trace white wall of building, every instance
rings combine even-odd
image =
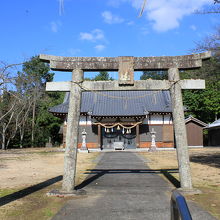
[[[146,118],[143,120],[143,124],[172,124],[172,120],[171,115],[166,115],[154,114],[156,115],[151,115]],[[92,124],[91,117],[81,116],[80,119],[80,125],[90,125]],[[108,122],[114,122],[115,120],[116,119],[109,120],[108,118]],[[131,119],[123,119],[123,121],[131,121]]]
[[[172,119],[170,115],[164,115],[154,114],[156,115],[151,115],[147,117],[149,118],[144,119],[143,124],[172,124]]]
[[[92,124],[91,119],[91,117],[81,116],[80,115],[80,120],[79,125],[91,125]]]

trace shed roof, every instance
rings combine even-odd
[[[217,120],[210,124],[206,127],[204,128],[210,129],[208,128],[213,128],[220,127],[220,119]]]
[[[194,122],[202,126],[202,127],[206,127],[207,125],[207,124],[198,119],[193,117],[193,116],[190,115],[189,117],[185,119],[185,123]]]
[[[90,112],[91,116],[97,117],[100,116],[142,116],[147,114],[147,112],[169,113],[172,112],[170,95],[169,91],[111,91],[91,92],[85,91],[87,92],[82,92],[82,96],[81,113],[86,113]],[[58,113],[67,114],[68,110],[70,94],[67,92],[63,103],[59,105],[53,107],[48,110],[53,113]]]

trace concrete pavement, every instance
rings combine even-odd
[[[77,188],[86,190],[87,195],[70,200],[57,214],[53,219],[54,220],[104,220],[118,220],[125,219],[134,220],[138,219],[142,220],[163,220],[170,219],[170,202],[171,190],[174,189],[173,185],[166,181],[158,175],[159,171],[150,169],[146,165],[147,160],[143,158],[135,153],[127,152],[110,152],[106,153],[102,153],[99,161],[95,169],[88,171],[90,174],[86,181]],[[194,220],[214,220],[214,218],[206,212],[199,208],[194,204],[190,202],[190,207]]]

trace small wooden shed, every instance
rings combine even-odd
[[[203,130],[207,125],[207,124],[197,119],[192,116],[189,116],[189,117],[185,119],[185,121],[187,133],[188,146],[196,146],[200,147],[203,146]]]
[[[220,119],[217,120],[205,127],[205,129],[208,129],[208,146],[220,146]]]

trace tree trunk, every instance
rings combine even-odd
[[[6,145],[5,144],[6,140],[4,139],[6,139],[5,136],[5,125],[6,127],[5,123],[3,123],[2,134],[2,150],[5,150],[6,149]]]
[[[20,144],[19,144],[21,149],[22,147],[23,149],[23,141],[24,133],[24,129],[20,127],[19,131],[20,130],[19,134],[20,132]]]
[[[31,139],[31,146],[33,149],[34,145],[34,140],[35,126],[35,122],[36,108],[36,99],[35,101],[36,97],[34,94],[34,100],[32,114],[32,124]]]

